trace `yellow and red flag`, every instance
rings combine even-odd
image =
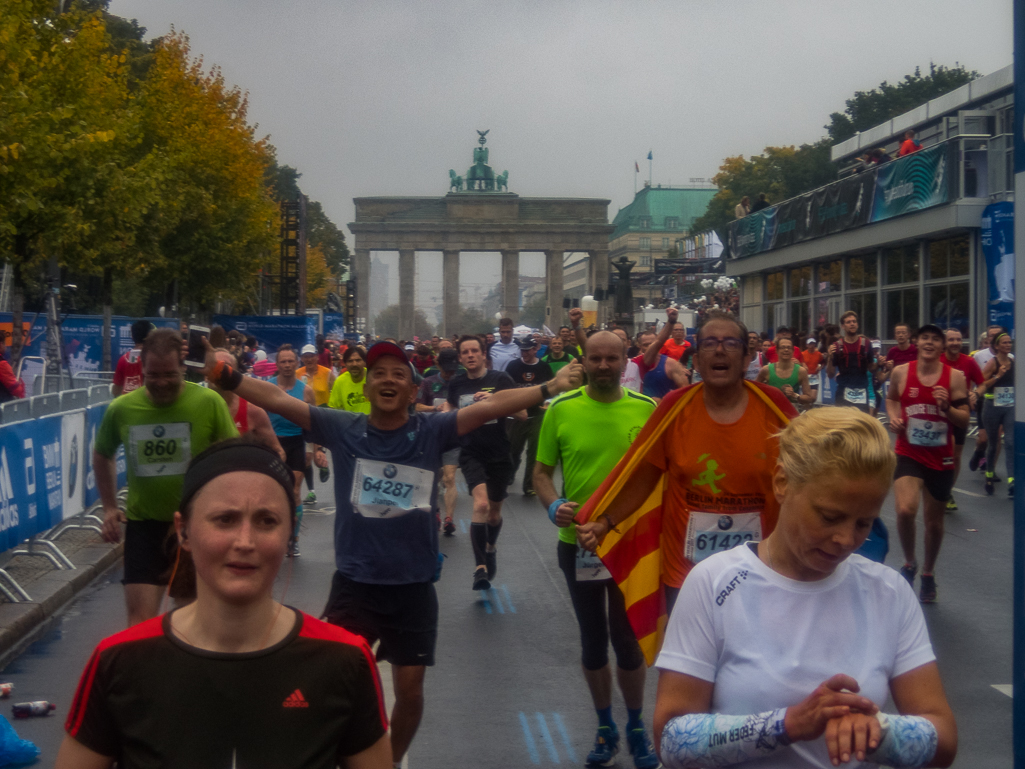
[[[662,524],[662,499],[666,478],[661,481],[645,500],[639,500],[634,512],[625,520],[617,524],[618,531],[609,532],[598,549],[597,553],[623,593],[628,617],[648,665],[652,665],[661,646],[667,619],[665,598],[661,580],[662,568],[661,538]],[[699,384],[672,391],[664,398],[624,457],[578,512],[575,519],[578,524],[597,520],[624,488],[628,488],[634,473],[688,404],[701,393],[703,385]],[[752,382],[744,380],[750,392],[766,403],[785,426],[790,421],[767,390]]]

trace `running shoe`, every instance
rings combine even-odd
[[[927,575],[923,574],[921,578],[920,587],[920,601],[923,603],[933,603],[936,601],[937,591],[935,579],[933,575]]]
[[[905,564],[900,570],[900,575],[905,578],[912,587],[913,587],[915,577],[918,570],[917,562],[913,564]]]
[[[523,495],[526,497],[536,497],[536,493],[533,489],[523,490]]]
[[[443,531],[446,536],[451,536],[455,533],[456,529],[452,517],[446,517],[444,523],[443,527]]]
[[[614,762],[614,757],[618,752],[619,734],[614,727],[600,726],[597,731],[594,747],[587,756],[586,761],[587,766],[611,766]]]
[[[995,477],[991,474],[987,472],[985,480],[984,489],[986,494],[992,496],[994,493],[994,487]]]
[[[487,571],[487,576],[489,580],[493,580],[497,571],[497,551],[485,551],[485,560]]]
[[[969,463],[969,467],[972,472],[978,471],[981,462],[985,457],[976,452],[971,457]]]
[[[477,567],[473,576],[473,590],[488,590],[491,586],[490,582],[487,577],[486,570],[484,567]]]
[[[959,509],[955,500],[952,495],[948,499],[946,503],[946,512],[954,512]]]
[[[289,557],[300,557],[301,554],[298,548],[298,539],[294,539],[289,542],[288,549],[286,555]]]
[[[317,497],[315,491],[310,491],[304,499],[303,504],[306,505],[312,505],[316,503]]]
[[[1014,495],[1014,479],[1009,477],[1008,482],[1008,497],[1013,499]]]
[[[630,729],[627,733],[629,749],[632,756],[636,769],[655,769],[660,763],[654,751],[652,743],[644,728]]]
[[[325,467],[323,468],[319,468],[319,475],[321,483],[327,483],[330,477],[330,472],[329,468]]]

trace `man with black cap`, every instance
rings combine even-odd
[[[416,408],[417,412],[441,412],[446,410],[445,405],[447,401],[449,382],[461,369],[457,353],[451,345],[440,350],[437,359],[439,373],[427,377],[419,386]],[[443,529],[446,536],[453,536],[456,528],[453,521],[457,492],[455,473],[459,462],[459,446],[446,451],[442,458],[442,475],[441,482],[444,489],[444,500],[445,514]]]
[[[510,430],[512,473],[509,482],[510,486],[519,468],[524,448],[528,450],[522,487],[524,496],[535,496],[533,485],[533,471],[537,453],[542,418],[544,414],[541,404],[527,410],[527,419],[514,421]],[[530,334],[516,339],[521,355],[520,359],[513,361],[507,366],[506,371],[517,387],[527,387],[539,385],[552,379],[554,375],[549,364],[537,358],[538,343]]]
[[[500,392],[456,412],[436,414],[409,412],[418,395],[411,367],[402,349],[393,343],[379,342],[368,350],[365,393],[371,405],[371,414],[317,408],[291,397],[272,384],[245,377],[208,352],[206,374],[222,388],[302,426],[311,439],[331,450],[334,465],[336,505],[335,528],[336,571],[325,613],[326,619],[373,642],[379,638],[378,659],[392,662],[396,698],[391,720],[393,762],[401,762],[417,730],[423,711],[423,684],[426,666],[433,665],[437,637],[438,605],[433,583],[440,570],[436,519],[437,477],[444,453],[458,445],[458,439],[489,422],[538,404],[555,395],[581,386],[580,364],[569,365],[549,384]]]
[[[894,485],[898,532],[906,561],[900,572],[912,586],[919,567],[916,558],[916,518],[920,498],[923,502],[925,531],[924,558],[920,589],[920,600],[928,604],[936,600],[935,564],[943,537],[945,507],[954,483],[954,428],[966,428],[970,418],[968,394],[965,374],[941,361],[945,346],[945,334],[937,325],[927,324],[919,330],[916,360],[896,366],[892,372],[887,407],[890,429],[897,434],[896,452],[898,457]]]

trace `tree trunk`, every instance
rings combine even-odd
[[[102,371],[113,371],[112,338],[112,272],[111,268],[105,268],[103,272],[102,298],[103,306],[103,332]]]

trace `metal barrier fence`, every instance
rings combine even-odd
[[[97,514],[101,508],[92,465],[92,448],[97,430],[111,398],[111,385],[103,385],[45,394],[0,405],[0,547],[0,562],[5,566],[15,555],[45,558],[56,570],[76,569],[54,540],[70,528],[102,532],[102,518]],[[0,568],[0,593],[10,602],[31,601],[30,596],[5,568]],[[122,448],[116,458],[120,504],[124,505],[126,478],[125,458]]]

